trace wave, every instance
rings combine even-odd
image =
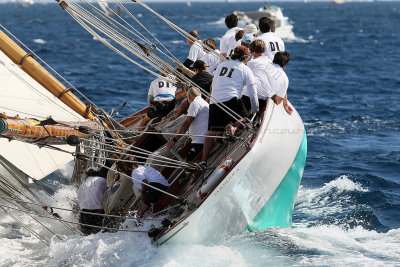
[[[45,40],[41,39],[34,39],[33,42],[39,44],[46,44],[47,42]]]
[[[373,207],[381,204],[386,205],[385,196],[381,191],[367,189],[359,183],[353,181],[346,175],[342,175],[337,178],[327,183],[322,187],[318,188],[307,188],[301,187],[298,194],[293,215],[293,225],[296,227],[312,227],[324,225],[328,226],[333,225],[338,226],[344,229],[352,229],[361,226],[365,229],[381,232],[387,232],[390,228],[381,222],[379,211],[376,211]]]

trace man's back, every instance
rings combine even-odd
[[[255,84],[254,76],[250,69],[246,65],[241,62],[237,60],[232,60],[223,63],[219,65],[217,69],[213,80],[212,87],[212,94],[211,103],[215,103],[217,101],[224,102],[234,97],[240,98],[242,93],[243,87],[245,85]]]
[[[217,56],[210,52],[209,53],[205,53],[202,57],[201,60],[204,61],[207,67],[207,72],[212,75],[214,75],[217,68],[219,64],[223,63],[222,62],[221,58]],[[218,53],[219,53],[219,50],[214,50]]]
[[[229,29],[221,39],[220,42],[220,50],[221,54],[225,54],[229,57],[230,56],[229,54],[231,51],[231,47],[235,45],[236,43],[235,37],[236,31],[239,28],[235,27],[230,29]]]
[[[191,80],[204,90],[208,92],[209,94],[210,90],[210,87],[212,83],[213,79],[213,76],[207,72],[203,71],[193,76]]]
[[[271,62],[274,58],[274,56],[277,52],[284,51],[285,51],[285,47],[284,43],[281,38],[276,35],[275,33],[271,32],[266,32],[256,38],[256,39],[260,39],[264,41],[266,49],[265,53],[264,53],[267,57],[271,59]]]
[[[78,204],[81,209],[86,209],[90,210],[103,209],[102,204],[103,195],[106,189],[106,181],[104,178],[97,176],[91,176],[79,187],[78,194]]]
[[[177,88],[172,84],[167,81],[160,78],[157,78],[151,82],[149,91],[148,95],[152,96],[154,97],[154,101],[167,101],[172,99],[170,98],[174,98],[175,94]]]
[[[200,144],[204,144],[204,135],[206,136],[209,117],[209,105],[201,96],[197,96],[194,100],[189,106],[187,116],[193,117],[195,118],[190,125],[189,130],[189,135],[203,135],[203,136],[191,136],[192,143]]]

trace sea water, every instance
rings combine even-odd
[[[49,265],[56,266],[224,266],[363,265],[400,265],[400,255],[400,73],[398,63],[400,59],[400,2],[348,3],[344,4],[283,2],[278,4],[293,23],[296,39],[286,40],[286,49],[291,53],[291,60],[286,70],[290,81],[288,96],[304,121],[308,137],[308,156],[303,178],[294,208],[292,228],[274,228],[253,232],[245,232],[227,238],[216,244],[173,244],[155,247],[141,233],[102,233],[86,237],[71,235],[64,242],[52,237],[50,248],[43,244],[5,214],[0,214],[0,265],[29,266]],[[114,54],[93,38],[55,4],[36,4],[26,8],[19,8],[10,3],[0,4],[0,23],[5,26],[95,103],[108,111],[125,101],[129,104],[120,114],[126,116],[145,106],[147,92],[152,76]],[[217,40],[225,33],[224,16],[235,10],[256,10],[261,3],[193,3],[190,8],[184,3],[151,3],[150,6],[187,31],[197,29],[203,38],[211,37]],[[138,9],[140,20],[150,28],[172,53],[182,61],[186,58],[189,49],[186,42],[160,21]],[[72,208],[77,189],[68,184],[68,180],[54,175],[50,183],[60,190],[53,198],[42,196],[49,204]],[[29,216],[16,213],[21,220],[43,235],[52,236],[39,225],[35,224]],[[61,216],[72,220],[74,216],[65,211]],[[61,224],[56,228],[68,234]]]

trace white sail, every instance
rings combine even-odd
[[[41,120],[51,115],[54,120],[65,121],[83,121],[83,118],[50,93],[9,59],[4,53],[0,51],[0,95],[1,99],[0,108],[0,113],[5,113],[9,116],[14,116],[18,115],[22,118],[33,118]],[[57,151],[17,141],[10,141],[0,137],[0,156],[4,158],[27,175],[36,179],[40,179],[55,171],[73,159],[72,155],[67,153]],[[63,149],[72,152],[75,148],[68,146],[58,146]]]

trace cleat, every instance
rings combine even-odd
[[[199,163],[199,168],[202,169],[206,169],[207,167],[207,161],[202,161],[200,162]]]

